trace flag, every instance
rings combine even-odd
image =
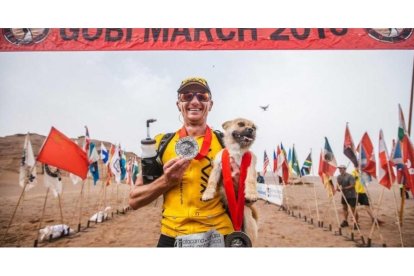
[[[406,126],[403,113],[402,110],[400,103],[398,106],[399,108],[399,122],[398,133],[398,137],[400,141],[402,140],[405,134],[408,134],[406,127]]]
[[[370,138],[367,132],[365,132],[358,147],[359,152],[360,154],[360,158],[361,170],[371,177],[376,178],[376,163],[373,146]]]
[[[263,168],[263,172],[262,174],[264,177],[267,171],[267,168],[269,164],[269,159],[267,155],[266,151],[264,151],[264,159]]]
[[[303,176],[308,175],[310,174],[311,166],[312,168],[312,164],[311,151],[308,156],[304,162],[301,170],[301,173]]]
[[[381,128],[379,135],[379,175],[378,173],[379,179],[379,183],[389,189],[390,189],[392,184],[394,183],[395,179],[394,171],[392,170],[392,166],[389,161],[388,153],[384,139],[382,130]]]
[[[112,173],[115,177],[115,181],[119,184],[121,180],[121,176],[120,157],[119,147],[118,145],[113,148],[113,152],[111,152],[110,169]]]
[[[102,142],[101,143],[101,158],[104,165],[108,165],[107,164],[109,160],[109,152],[106,148]]]
[[[396,172],[397,182],[400,184],[404,184],[405,180],[403,176],[404,174],[404,164],[402,156],[401,145],[401,141],[397,139],[397,143],[393,138],[393,147],[390,156],[390,161],[392,165],[396,167]]]
[[[283,183],[288,184],[289,176],[289,170],[287,161],[286,157],[286,153],[284,151],[283,146],[281,143],[281,148],[277,147],[277,155],[278,159],[277,166],[278,170],[277,171],[277,175],[281,177],[283,182]]]
[[[404,177],[405,175],[407,185],[410,189],[412,194],[414,195],[414,149],[412,144],[407,134],[405,134],[401,142],[402,144],[402,150],[404,166]]]
[[[120,160],[121,176],[121,180],[124,180],[126,177],[126,158],[125,153],[124,151],[120,149]]]
[[[132,177],[133,161],[131,156],[128,160],[126,167],[126,184],[131,185],[132,181]]]
[[[35,160],[29,134],[27,134],[25,138],[20,166],[19,179],[19,185],[23,188],[25,187],[25,191],[29,191],[30,189],[34,187],[37,182],[36,169],[36,160]]]
[[[53,127],[52,126],[51,130],[42,147],[37,158],[37,161],[54,166],[61,169],[72,173],[79,176],[83,179],[87,178],[87,174],[89,165],[88,159],[85,152],[75,143],[70,139]]]
[[[108,154],[108,160],[109,160],[106,166],[107,168],[107,174],[105,183],[107,187],[108,186],[111,184],[111,180],[113,175],[111,169],[111,162],[113,154],[115,150],[113,145],[111,144]]]
[[[289,175],[293,174],[292,173],[292,152],[290,148],[289,148],[288,152],[288,156],[287,160],[289,171]]]
[[[292,171],[299,177],[301,177],[301,174],[299,166],[299,162],[298,160],[296,151],[294,146],[293,144],[292,153]]]
[[[138,163],[136,159],[136,157],[134,157],[133,167],[132,172],[132,183],[134,186],[139,173],[139,168]]]
[[[326,169],[329,168],[324,157],[324,155],[325,155],[323,150],[321,150],[319,162],[318,174],[320,177],[323,184],[324,185],[329,197],[332,197],[335,193],[335,191],[333,183],[330,175],[328,174],[329,170],[327,172]],[[329,149],[330,148],[329,146],[329,142],[328,145]],[[325,138],[326,140],[327,143],[327,138]],[[326,148],[326,144],[325,142],[325,146]]]
[[[273,172],[275,173],[277,170],[277,157],[276,152],[274,149],[273,156]]]
[[[44,164],[45,173],[44,176],[44,184],[46,188],[50,188],[54,196],[57,197],[62,193],[62,190],[61,173],[58,167],[54,172],[47,164]]]
[[[69,173],[69,176],[73,184],[74,185],[76,185],[81,181],[83,180],[78,176],[71,173]],[[73,139],[74,143],[76,143],[79,147],[79,145],[76,139],[74,141]]]
[[[89,161],[90,165],[89,166],[89,170],[92,176],[94,181],[94,185],[96,185],[96,183],[99,179],[99,175],[98,166],[99,155],[96,149],[95,143],[91,142],[89,146]]]
[[[325,137],[325,144],[322,158],[322,172],[326,175],[331,177],[332,176],[333,176],[337,168],[337,164],[336,159],[331,148],[329,143],[327,137]]]
[[[86,130],[84,142],[83,146],[83,150],[87,153],[89,153],[90,140],[89,131],[87,126],[85,126],[85,130]]]
[[[348,123],[347,122],[346,126],[344,144],[343,151],[344,155],[348,157],[353,164],[356,169],[358,166],[358,161],[356,156],[356,152],[353,140],[348,127]]]

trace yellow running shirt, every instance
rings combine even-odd
[[[161,233],[168,236],[173,237],[204,232],[214,229],[224,235],[230,234],[234,231],[232,223],[222,204],[218,192],[215,198],[204,203],[201,199],[202,195],[207,185],[209,176],[212,169],[212,165],[214,157],[222,148],[218,139],[213,132],[210,150],[205,158],[198,160],[193,159],[185,172],[181,183],[172,188],[164,194],[164,199],[161,226]],[[177,131],[173,138],[168,144],[162,157],[163,164],[176,157],[175,146],[180,137]],[[195,137],[200,149],[205,135]],[[157,135],[155,138],[158,146],[163,135]]]
[[[360,193],[365,193],[365,189],[360,179],[360,177],[358,171],[354,169],[352,172],[353,177],[354,175],[355,181],[355,190],[356,192],[362,194]]]

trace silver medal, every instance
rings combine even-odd
[[[236,231],[226,236],[225,241],[225,247],[252,247],[252,244],[250,239],[246,233],[240,231]]]
[[[175,150],[177,155],[182,156],[187,159],[190,160],[197,156],[199,149],[198,145],[196,141],[193,137],[189,136],[177,140],[179,141],[176,143]]]

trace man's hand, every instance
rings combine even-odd
[[[174,186],[181,182],[183,175],[185,171],[188,167],[191,161],[181,157],[176,157],[176,158],[169,160],[163,167],[164,172],[164,176],[169,186]]]

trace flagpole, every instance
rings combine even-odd
[[[373,218],[372,218],[374,221],[371,227],[377,228],[379,233],[380,239],[382,243],[383,247],[386,247],[386,244],[381,231],[377,216],[374,212],[375,212],[375,210],[372,204],[371,196],[369,192],[368,187],[363,185],[363,187],[366,193],[368,200],[369,205],[367,206],[371,212]],[[370,247],[371,245],[371,238],[372,234],[370,234],[369,238],[368,236],[367,246]],[[361,183],[362,183],[362,176],[363,172],[359,170],[359,175]],[[359,167],[361,166],[360,164]]]
[[[82,183],[80,197],[80,206],[79,210],[78,227],[78,232],[82,231],[81,230],[81,224],[82,214],[83,200],[83,196],[85,180],[82,180]]]
[[[316,190],[315,183],[313,183],[313,188],[315,200],[316,210],[317,218],[318,222],[318,226],[320,223],[320,217],[318,205],[317,195]],[[314,166],[312,166],[312,174],[315,175],[314,170]],[[311,150],[311,155],[312,153],[312,148]]]
[[[14,210],[11,218],[2,239],[1,244],[3,244],[3,243],[15,217],[17,210],[23,197],[27,186],[29,182],[26,176],[25,179],[24,186],[20,195],[18,201]],[[29,173],[29,175],[31,175],[33,171],[36,166],[36,162],[33,167],[31,169]]]
[[[388,175],[390,183],[391,183],[391,188],[393,192],[394,201],[395,207],[396,216],[397,220],[397,224],[400,236],[401,244],[402,247],[404,247],[402,232],[401,227],[402,226],[398,212],[398,206],[394,189],[393,190],[393,185],[395,182],[395,181],[393,182],[391,176],[391,170],[390,165],[388,160],[386,160],[387,162]],[[405,193],[403,193],[402,198],[406,197],[405,196]],[[386,151],[386,155],[388,154]]]
[[[39,232],[41,228],[42,221],[44,217],[46,206],[48,195],[50,188],[51,187],[48,187],[46,193],[43,206],[41,218],[40,218],[38,227],[36,235],[36,238],[34,242],[34,247],[37,247],[38,243],[38,240]]]

